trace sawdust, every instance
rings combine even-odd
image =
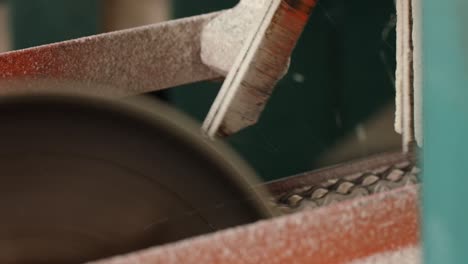
[[[2,89],[14,82],[24,81],[22,83],[32,84],[36,81],[50,81],[52,86],[55,82],[60,84],[62,90],[73,90],[79,92],[112,96],[126,96],[153,91],[193,82],[220,77],[209,69],[201,60],[200,56],[201,48],[201,34],[203,26],[220,13],[214,13],[194,17],[105,34],[24,50],[7,53],[0,55],[0,84]],[[66,84],[70,82],[76,84],[69,89]],[[26,87],[22,89],[27,92],[35,92]],[[19,84],[16,88],[21,89]]]
[[[276,0],[265,3],[265,9],[261,16],[255,19],[257,23],[250,29],[238,55],[235,60],[217,97],[204,123],[203,128],[209,136],[221,135],[228,136],[257,123],[269,99],[276,84],[285,75],[285,69],[289,68],[290,57],[316,3],[315,0],[302,0],[292,6],[286,1]],[[242,3],[250,0],[245,0],[234,9],[242,8]],[[205,63],[209,57],[204,56]]]
[[[397,251],[384,253],[375,255],[367,258],[351,262],[350,264],[418,264],[422,263],[421,258],[421,251],[420,247],[408,247],[410,248],[405,248]]]
[[[224,12],[208,23],[203,30],[202,37],[202,46],[201,55],[203,62],[223,75],[226,76],[233,65],[247,38],[249,33],[261,22],[260,18],[265,14],[269,1],[265,0],[260,0],[254,1],[248,0],[244,0],[239,2],[237,6]]]
[[[370,199],[361,199],[340,204],[338,206],[306,211],[294,215],[261,222],[183,241],[178,243],[148,250],[138,253],[115,258],[107,261],[97,262],[101,264],[146,263],[194,263],[214,264],[219,263],[231,264],[282,263],[344,263],[353,259],[360,259],[375,253],[407,247],[417,243],[417,207],[418,192],[417,188],[407,188],[375,196]]]

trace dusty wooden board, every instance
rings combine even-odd
[[[306,210],[290,216],[274,219],[197,238],[184,241],[178,243],[101,261],[95,264],[148,263],[202,263],[209,264],[222,263],[233,264],[268,263],[346,263],[389,252],[394,252],[404,248],[413,247],[419,243],[419,187],[415,185],[393,191],[364,198],[336,204],[332,206],[314,210]]]
[[[0,54],[0,94],[25,93],[48,91],[60,92],[85,93],[115,97],[133,95],[162,89],[193,82],[221,77],[203,63],[200,57],[201,43],[200,36],[204,25],[220,13],[212,13],[173,21],[94,36],[13,52]]]

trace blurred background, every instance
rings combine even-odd
[[[393,131],[394,113],[395,27],[395,8],[393,0],[320,0],[293,56],[290,71],[278,86],[258,125],[247,129],[226,141],[251,165],[264,180],[271,180],[383,152],[399,150],[401,142],[400,137]],[[206,0],[202,1],[180,0],[0,0],[0,52],[30,47],[100,33],[128,28],[225,9],[234,6],[237,0]],[[204,82],[171,89],[155,95],[201,122],[213,102],[221,82]]]

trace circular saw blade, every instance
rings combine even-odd
[[[249,188],[255,181],[248,169],[222,147],[205,141],[184,118],[162,105],[145,101],[118,103],[101,99],[55,96],[5,98],[0,101],[0,169],[0,210],[2,214],[0,222],[0,263],[77,263],[129,252],[255,221],[271,215],[260,194],[255,193]]]

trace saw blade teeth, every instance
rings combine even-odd
[[[394,169],[396,170],[392,170],[385,178],[390,181],[395,182],[399,181],[404,176],[405,172],[399,169]]]
[[[287,199],[287,202],[290,207],[298,207],[300,204],[304,199],[305,198],[299,195],[296,194],[291,196]]]
[[[318,188],[311,194],[310,198],[314,200],[318,200],[318,199],[322,198],[329,193],[329,190],[325,188]]]
[[[276,206],[283,214],[288,214],[307,209],[313,209],[319,207],[328,206],[343,201],[362,197],[374,194],[385,192],[409,185],[419,184],[419,174],[421,170],[410,162],[402,162],[392,166],[388,166],[379,168],[380,173],[371,172],[362,172],[344,176],[339,179],[328,179],[313,186],[304,186],[291,191],[286,195],[278,196],[283,198],[276,199]]]
[[[368,175],[370,176],[366,176],[362,181],[362,185],[368,187],[366,186],[370,186],[374,184],[380,180],[380,178],[378,176],[374,175]]]
[[[336,190],[337,193],[342,194],[346,194],[350,193],[350,192],[355,185],[351,182],[344,182],[340,184]]]

